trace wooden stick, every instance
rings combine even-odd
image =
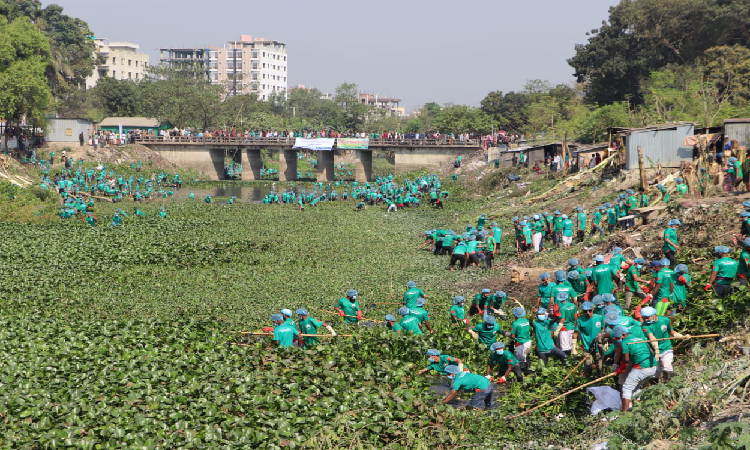
[[[334,337],[338,336],[347,337],[352,337],[355,335],[349,334],[338,334],[334,335],[318,334],[299,334],[299,336],[306,337]],[[262,336],[273,336],[275,333],[261,332],[251,332],[243,331],[239,334],[249,335]]]
[[[368,321],[380,323],[385,323],[385,321],[372,319],[362,318],[357,320],[362,321]],[[322,310],[318,310],[321,312],[338,315],[341,315],[337,312],[333,311]],[[357,318],[356,316],[346,315],[342,316],[344,317],[348,317]]]
[[[371,303],[371,305],[400,305],[403,303],[393,302],[378,302],[374,303]]]
[[[684,336],[676,337],[662,338],[650,340],[645,340],[628,343],[630,345],[641,343],[647,343],[655,341],[674,340],[682,339],[703,338],[716,337],[720,337],[720,334],[704,334],[706,335]]]
[[[533,408],[518,414],[510,417],[509,419],[512,419],[523,416],[533,411],[553,402],[570,394],[581,389],[590,385],[596,383],[605,379],[616,375],[616,373],[614,372],[609,374],[592,381],[579,386],[571,390],[537,406]]]
[[[586,359],[585,355],[578,364],[565,376],[561,382],[554,387],[558,387],[564,383],[581,365]]]

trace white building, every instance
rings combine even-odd
[[[257,94],[259,99],[266,100],[274,93],[281,93],[288,98],[288,81],[286,44],[282,42],[263,38],[253,38],[248,35],[242,35],[239,40],[230,41],[222,47],[192,48],[161,48],[160,60],[162,63],[175,67],[185,64],[190,64],[192,68],[199,68],[206,71],[207,78],[214,84],[224,86],[228,95]]]
[[[91,88],[95,87],[100,77],[107,76],[119,80],[132,80],[136,81],[145,78],[149,62],[149,55],[139,52],[139,45],[126,42],[110,42],[105,39],[96,39],[95,42],[97,48],[96,53],[104,61],[95,68],[91,76],[86,79],[86,87]]]

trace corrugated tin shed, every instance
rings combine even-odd
[[[744,146],[746,149],[750,148],[750,117],[745,119],[729,119],[724,121],[724,135],[731,140],[737,140],[740,146]]]
[[[626,154],[625,169],[630,170],[638,168],[638,146],[642,146],[644,157],[644,162],[647,167],[660,164],[664,167],[679,167],[682,161],[692,161],[693,149],[684,145],[685,137],[694,135],[694,124],[676,124],[674,125],[663,125],[654,127],[624,130],[618,134],[625,136]]]
[[[46,142],[79,142],[79,133],[83,133],[85,139],[92,135],[94,128],[94,123],[89,120],[77,118],[48,118],[48,130],[46,136]]]

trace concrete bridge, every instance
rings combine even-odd
[[[273,150],[279,152],[279,181],[291,181],[297,178],[297,154],[300,149],[294,149],[295,137],[177,137],[145,136],[136,139],[136,143],[143,145],[158,153],[164,158],[180,167],[193,169],[203,173],[213,180],[225,179],[224,167],[226,157],[230,157],[234,162],[242,164],[242,180],[259,180],[262,166],[261,150]],[[355,154],[355,179],[359,181],[372,181],[372,152],[378,150],[394,152],[396,173],[425,168],[434,167],[446,162],[454,160],[457,155],[467,155],[483,148],[480,140],[435,139],[370,139],[368,150],[352,150]],[[330,151],[317,151],[317,181],[333,181],[336,152],[336,147]]]

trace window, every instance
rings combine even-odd
[[[112,64],[116,64],[116,57],[112,57]]]
[[[113,70],[112,75],[113,78],[116,78],[116,72],[117,71]]]
[[[131,64],[132,60],[128,60],[128,66],[129,66],[133,65]]]
[[[121,58],[121,65],[123,65],[124,67],[125,63],[125,58]]]
[[[139,73],[136,73],[135,76],[136,79],[139,79]]]
[[[285,57],[284,55],[283,60],[286,61],[287,59],[286,55]]]
[[[263,51],[262,56],[265,57],[266,55],[265,51],[264,53]]]
[[[132,77],[132,73],[130,72],[128,72],[128,79],[131,79]]]
[[[266,74],[263,74],[263,79],[266,79]]]
[[[262,68],[266,68],[266,63],[263,63],[262,66]]]

